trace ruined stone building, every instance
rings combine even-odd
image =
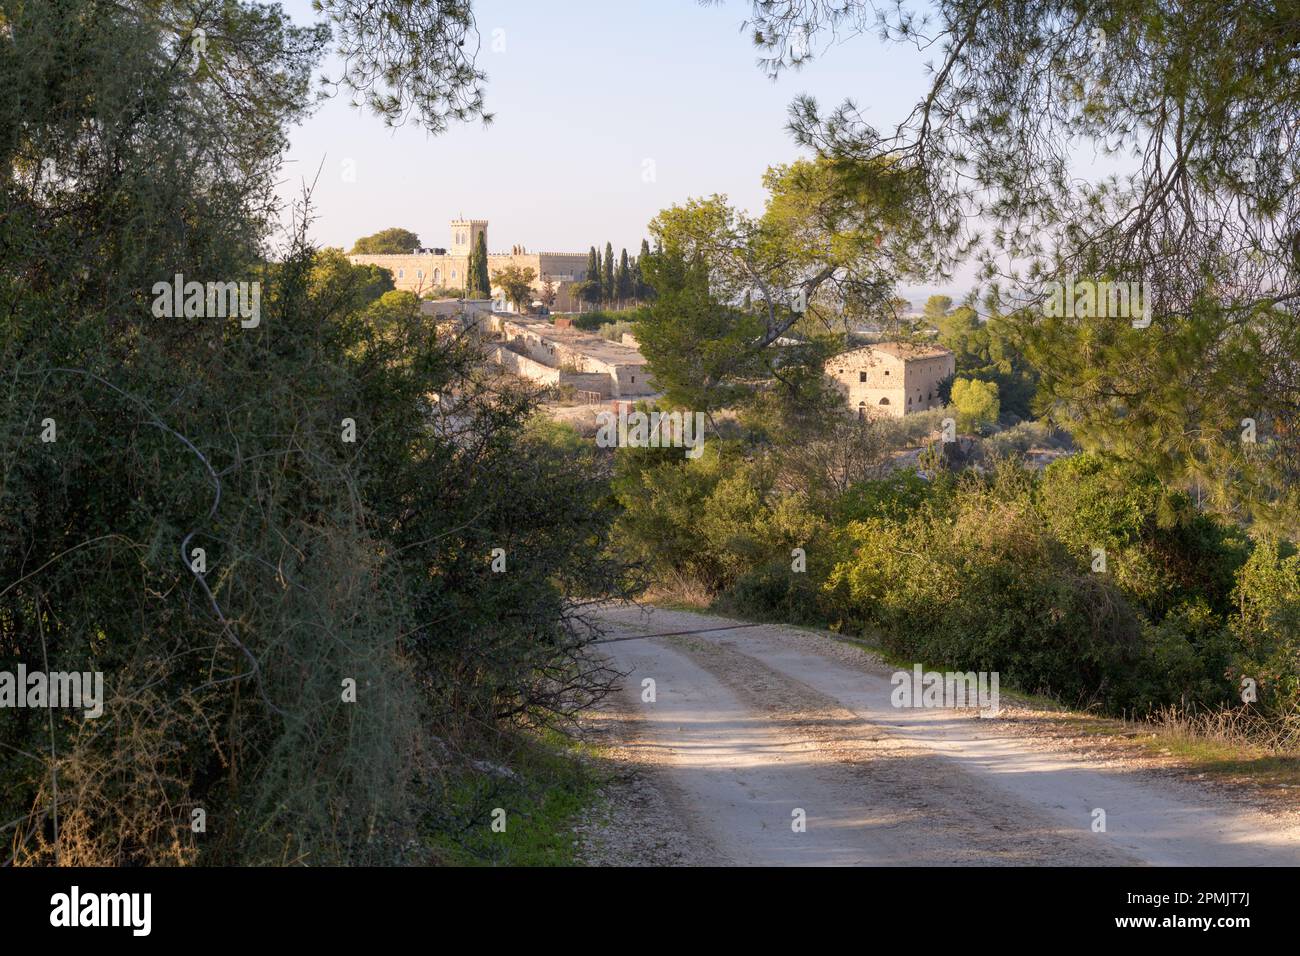
[[[492,357],[495,362],[514,374],[548,385],[568,385],[596,400],[650,396],[656,392],[646,361],[638,349],[568,326],[550,323],[546,320],[496,314],[491,317],[492,330],[499,333],[503,344],[494,347]]]
[[[938,385],[955,372],[955,355],[947,349],[939,346],[899,343],[878,343],[844,352],[828,360],[824,370],[837,384],[848,406],[862,416],[902,417],[908,414],[942,406]]]

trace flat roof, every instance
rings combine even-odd
[[[949,349],[939,346],[923,345],[901,342],[882,342],[859,347],[839,354],[834,358],[843,358],[844,356],[873,351],[888,355],[904,361],[941,357],[953,354]]]
[[[510,314],[501,314],[502,321],[528,331],[543,339],[564,345],[587,356],[610,364],[629,365],[643,365],[647,362],[639,349],[606,339],[599,335],[573,328],[558,328],[544,319],[533,319]]]

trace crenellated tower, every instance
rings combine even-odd
[[[468,256],[472,251],[480,233],[484,235],[485,247],[488,220],[460,219],[454,219],[450,222],[451,236],[449,255]]]

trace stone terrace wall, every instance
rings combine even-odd
[[[562,379],[560,369],[550,367],[502,346],[495,346],[492,353],[493,360],[512,373],[546,385],[558,385]]]

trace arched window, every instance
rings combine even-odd
[[[398,272],[398,278],[403,280],[404,276],[404,269],[399,269]]]
[[[424,277],[424,273],[423,270],[417,270],[417,279],[421,279],[421,281]]]
[[[883,406],[886,406],[890,404],[888,397],[881,397],[879,404]]]
[[[859,419],[865,419],[865,409],[866,403],[863,401],[859,403],[857,411]]]
[[[440,269],[435,268],[433,275],[433,281],[436,283],[440,283],[441,277]]]

